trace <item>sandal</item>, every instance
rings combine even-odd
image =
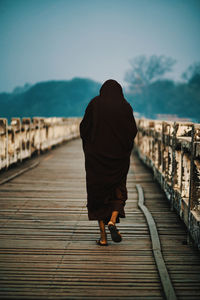
[[[108,223],[108,228],[111,234],[111,237],[114,242],[121,242],[122,238],[121,233],[120,235],[119,231],[115,225],[111,222]]]
[[[108,246],[108,243],[103,243],[102,244],[101,239],[97,240],[96,239],[96,244],[102,246]]]

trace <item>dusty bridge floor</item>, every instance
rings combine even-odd
[[[146,204],[155,219],[160,237],[164,258],[178,299],[200,299],[200,259],[199,252],[190,246],[184,244],[186,237],[186,230],[176,214],[170,211],[168,203],[158,185],[154,181],[151,173],[138,159],[134,154],[131,160],[131,166],[128,177],[128,189],[129,197],[126,207],[126,218],[120,221],[119,227],[123,237],[123,242],[119,244],[112,243],[109,235],[109,247],[96,246],[95,241],[99,236],[97,222],[89,221],[87,217],[84,160],[80,140],[73,140],[47,153],[35,158],[34,161],[40,161],[38,166],[16,177],[0,186],[0,298],[25,299],[145,299],[149,300],[164,299],[164,296],[157,269],[152,252],[152,245],[146,220],[137,205],[138,196],[135,184],[140,183],[144,190]],[[32,163],[33,159],[9,170],[8,174],[17,172]],[[0,173],[0,179],[5,178],[6,174]]]

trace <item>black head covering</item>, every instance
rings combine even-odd
[[[115,98],[124,98],[122,88],[120,84],[117,81],[110,79],[106,81],[105,81],[100,90],[100,96],[104,97]]]

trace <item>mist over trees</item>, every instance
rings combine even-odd
[[[152,56],[148,58],[143,55],[141,55],[130,61],[131,66],[130,70],[126,72],[125,76],[125,80],[129,83],[129,87],[131,90],[135,90],[135,89],[139,91],[146,87],[150,84],[156,80],[160,79],[165,73],[171,71],[176,61],[173,59],[169,57],[152,55]]]
[[[182,77],[186,82],[190,81],[193,78],[200,75],[200,62],[195,62],[186,69],[184,73],[183,71]]]
[[[176,62],[173,58],[155,55],[148,57],[142,55],[131,60],[130,64],[130,68],[125,75],[125,79],[128,84],[128,90],[125,91],[125,96],[132,106],[134,111],[147,118],[157,119],[159,114],[177,115],[180,118],[187,118],[195,122],[200,122],[200,62],[194,63],[183,72],[181,82],[176,82],[167,78],[168,72],[172,71]],[[75,78],[71,80],[55,81],[40,82],[33,85],[27,83],[22,87],[16,87],[12,93],[0,93],[0,117],[8,118],[17,117],[29,117],[38,116],[45,117],[56,116],[60,117],[79,116],[83,116],[86,106],[92,98],[99,94],[100,83],[89,79],[79,78]]]
[[[128,84],[129,89],[127,95],[135,111],[148,118],[157,118],[157,114],[163,114],[176,115],[181,118],[188,118],[196,122],[200,122],[200,63],[195,63],[188,67],[182,75],[183,82],[175,82],[172,80],[166,78],[166,73],[172,71],[176,61],[172,58],[163,56],[158,56],[154,55],[148,58],[143,55],[135,58],[130,62],[131,68],[125,75],[125,80]]]
[[[18,87],[11,93],[0,93],[0,117],[9,119],[13,117],[32,117],[36,116],[45,117],[64,117],[83,116],[86,107],[89,101],[98,94],[101,84],[93,80],[81,78],[75,78],[71,80],[55,81],[40,82],[34,85],[26,85],[22,88]]]

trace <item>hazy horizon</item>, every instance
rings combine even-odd
[[[178,81],[182,72],[192,63],[200,60],[200,37],[199,33],[200,25],[200,1],[196,0],[187,1],[183,0],[106,0],[56,0],[34,0],[0,0],[0,33],[1,37],[0,48],[0,60],[1,64],[0,75],[0,92],[10,92],[17,86],[23,86],[26,82],[33,84],[40,81],[57,80],[69,80],[75,77],[92,79],[101,83],[110,77],[116,79],[125,87],[124,74],[130,67],[130,59],[142,54],[149,56],[154,54],[169,56],[177,60],[174,71],[168,74],[167,77]]]

